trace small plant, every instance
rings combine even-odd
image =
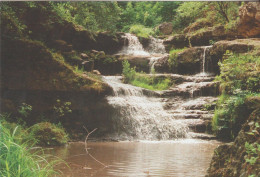
[[[28,104],[24,103],[21,103],[23,104],[19,107],[18,112],[24,117],[28,117],[28,116],[32,110],[32,106]]]
[[[136,74],[135,68],[131,68],[129,62],[126,60],[124,60],[122,64],[123,64],[123,71],[122,73],[124,77],[124,82],[127,83],[132,80],[133,80]]]
[[[72,112],[71,107],[71,102],[60,102],[62,101],[58,99],[57,98],[56,103],[53,108],[56,114],[60,117],[62,117],[66,115],[64,114],[70,113]]]
[[[77,67],[76,65],[74,70],[76,73],[83,74],[84,72],[84,67],[79,68],[78,64]]]

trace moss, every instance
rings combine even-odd
[[[37,140],[37,144],[40,145],[48,146],[53,145],[62,145],[67,143],[69,138],[68,137],[68,136],[64,129],[48,122],[41,122],[43,123],[39,123],[32,126],[30,132]]]

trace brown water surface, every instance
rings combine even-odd
[[[88,142],[88,152],[101,162],[108,166],[106,168],[94,160],[88,155],[86,153],[84,143],[71,143],[64,147],[58,147],[48,150],[48,152],[63,159],[68,162],[70,168],[63,166],[58,168],[65,174],[62,176],[76,177],[95,176],[99,177],[112,176],[122,177],[135,176],[160,176],[183,177],[196,177],[205,176],[206,171],[209,166],[214,150],[220,143],[216,141],[211,141],[187,139],[186,140],[168,141],[151,141],[129,142]]]

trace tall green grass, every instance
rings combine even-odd
[[[48,158],[43,152],[40,148],[34,147],[35,141],[33,138],[29,138],[27,134],[21,130],[19,126],[16,126],[12,132],[4,126],[2,122],[0,122],[0,176],[7,177],[39,177],[58,176],[61,174],[54,170],[54,166],[62,161],[57,160],[47,161],[46,158]],[[27,136],[26,140],[24,136]]]

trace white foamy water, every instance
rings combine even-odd
[[[147,56],[151,55],[148,52],[144,51],[144,49],[142,45],[139,41],[137,37],[136,36],[129,33],[125,33],[124,36],[121,36],[126,40],[128,41],[128,45],[123,46],[123,49],[117,54],[132,55]]]
[[[166,53],[165,46],[163,44],[163,40],[152,37],[150,37],[150,42],[146,50],[150,53],[153,54],[164,54]]]
[[[208,73],[208,63],[206,63],[206,53],[208,49],[212,47],[213,46],[204,46],[203,49],[204,49],[203,54],[203,58],[202,69],[202,73],[201,71],[200,76],[207,76],[208,75],[207,71]]]
[[[160,98],[148,97],[143,94],[143,89],[133,86],[126,84],[121,83],[120,76],[105,76],[104,79],[114,90],[114,96],[107,97],[109,104],[113,106],[117,112],[115,112],[114,117],[116,128],[121,133],[125,133],[129,136],[142,140],[163,140],[179,138],[183,138],[187,136],[188,126],[181,120],[174,119],[170,114],[163,109],[163,105]]]

